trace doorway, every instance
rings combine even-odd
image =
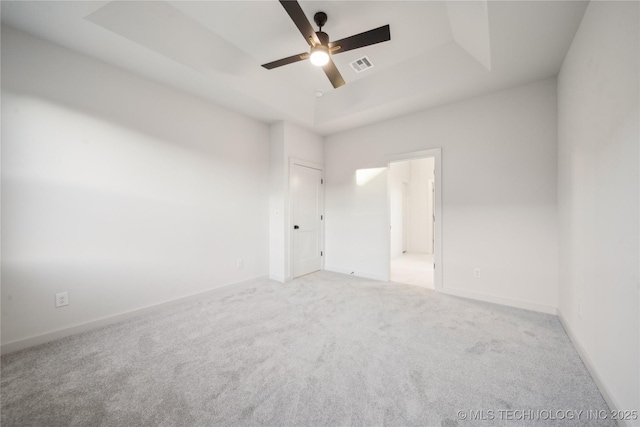
[[[388,189],[389,221],[389,281],[433,289],[440,289],[442,285],[442,272],[438,267],[442,261],[441,247],[440,206],[440,149],[395,156],[389,160]]]

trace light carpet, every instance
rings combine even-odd
[[[609,410],[556,317],[538,313],[448,296],[408,285],[378,282],[330,272],[319,272],[285,284],[267,280],[248,287],[207,295],[202,299],[22,351],[2,356],[1,387],[1,426],[345,426],[598,425],[614,425],[602,420],[587,419],[587,411]]]

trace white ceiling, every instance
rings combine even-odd
[[[35,35],[269,123],[287,119],[324,135],[556,75],[581,20],[587,3],[579,1],[302,1],[301,6],[312,24],[315,11],[326,11],[329,20],[323,29],[335,40],[388,24],[391,29],[391,41],[335,55],[334,60],[347,84],[334,90],[323,72],[305,60],[269,71],[260,64],[307,51],[308,45],[279,3],[274,0],[236,1],[1,1],[2,23]],[[348,63],[364,55],[370,58],[375,67],[359,74],[352,70]],[[317,89],[325,92],[321,98],[314,96]]]

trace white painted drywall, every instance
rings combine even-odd
[[[290,255],[291,241],[291,236],[289,179],[290,159],[296,159],[322,165],[324,157],[322,137],[291,123],[282,121],[270,125],[269,157],[270,171],[269,205],[270,211],[269,234],[270,238],[269,247],[269,276],[274,280],[284,282],[291,279]]]
[[[559,310],[565,324],[570,330],[578,348],[582,348],[614,409],[640,410],[640,378],[639,255],[639,139],[639,8],[637,2],[591,2],[562,67],[558,80],[560,264]]]
[[[387,280],[389,264],[387,197],[387,170],[382,169],[364,185],[357,185],[356,176],[385,166],[388,156],[442,146],[443,283],[445,290],[553,313],[557,304],[557,214],[556,191],[557,141],[556,105],[556,81],[552,78],[545,80],[327,137],[325,141],[326,189],[326,270],[351,271],[362,276]],[[472,276],[474,267],[482,268],[482,277],[477,279]]]
[[[390,164],[389,173],[389,192],[390,214],[390,235],[391,259],[399,258],[402,255],[404,243],[404,226],[409,227],[409,224],[404,224],[404,214],[403,185],[407,185],[407,194],[408,192],[408,185],[411,178],[411,171],[410,162],[407,161],[403,162],[395,162]]]
[[[284,122],[278,122],[271,125],[269,131],[269,236],[269,275],[271,279],[283,282],[285,281],[285,222],[287,209],[285,203],[285,197],[287,178],[287,164],[285,150]]]
[[[487,0],[481,1],[463,1],[445,2],[453,36],[456,43],[465,49],[468,53],[489,70],[491,70],[491,45],[489,27],[489,16]]]
[[[434,167],[434,158],[426,158],[424,159],[417,159],[409,161],[411,174],[409,189],[409,227],[410,233],[408,237],[408,252],[424,254],[429,253],[433,253],[432,212],[430,204],[429,185],[429,178],[433,179]]]
[[[408,253],[433,253],[433,246],[432,217],[433,213],[432,198],[429,194],[429,179],[433,178],[434,168],[434,158],[425,158],[391,163],[389,169],[390,239],[391,260],[402,255],[404,245]],[[403,185],[406,185],[406,223],[403,225]],[[403,235],[404,227],[406,227],[406,241],[403,246]]]
[[[269,126],[14,30],[2,28],[2,344],[9,343],[268,274]],[[54,309],[54,293],[69,290],[70,306]],[[242,258],[245,267],[238,270],[236,262]]]

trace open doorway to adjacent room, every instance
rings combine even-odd
[[[389,163],[389,208],[390,230],[390,281],[435,289],[435,216],[436,208],[435,185],[435,157],[426,157],[415,159],[393,162]]]

